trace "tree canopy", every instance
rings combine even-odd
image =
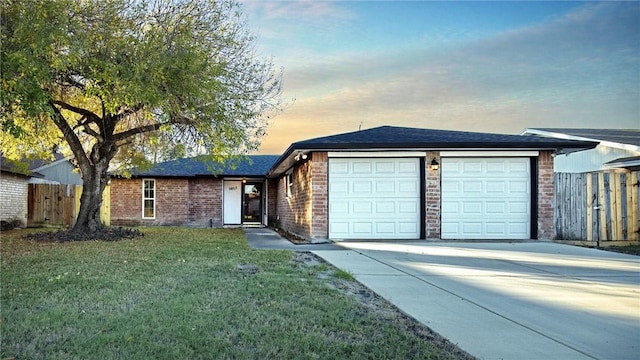
[[[49,154],[53,145],[64,145],[73,155],[82,174],[85,185],[102,193],[109,166],[115,157],[120,164],[129,165],[133,160],[148,158],[164,159],[192,153],[204,153],[223,156],[251,151],[256,148],[268,124],[268,116],[280,106],[280,73],[270,61],[257,57],[253,48],[253,39],[239,5],[232,1],[188,0],[4,0],[1,5],[1,24],[0,151],[10,159],[36,153]],[[97,202],[96,198],[87,196],[86,202]]]

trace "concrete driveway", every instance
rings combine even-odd
[[[312,251],[336,266],[353,274],[357,280],[468,352],[483,359],[640,359],[640,257],[545,242],[413,242],[341,242],[344,251],[318,250]]]

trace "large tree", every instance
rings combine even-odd
[[[128,164],[130,160],[154,156],[168,157],[200,152],[223,156],[254,150],[266,128],[268,115],[279,108],[280,74],[269,61],[257,58],[252,45],[253,40],[238,4],[232,1],[188,0],[3,0],[1,7],[1,36],[0,149],[5,156],[17,158],[32,153],[50,151],[53,143],[63,144],[73,155],[84,181],[78,218],[73,232],[93,231],[102,226],[99,218],[102,193],[108,181],[108,170],[113,162]]]

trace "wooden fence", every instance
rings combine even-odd
[[[640,191],[640,172],[598,172],[577,174],[569,173],[555,173],[554,221],[557,240],[577,240],[589,242],[595,245],[608,245],[603,243],[613,244],[638,243],[640,235],[639,203]]]
[[[82,186],[70,185],[48,184],[28,184],[28,203],[27,226],[32,227],[49,225],[52,226],[70,226],[74,225],[80,208],[80,198],[82,191]],[[110,225],[110,190],[108,185],[103,194],[103,200],[101,210],[101,220],[106,225]]]

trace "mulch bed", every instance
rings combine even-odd
[[[136,229],[117,227],[100,228],[99,230],[92,232],[75,232],[71,230],[62,230],[51,232],[37,232],[28,234],[24,236],[24,239],[45,242],[61,242],[84,241],[93,241],[97,240],[106,241],[116,241],[126,239],[132,239],[142,237],[143,233]]]

